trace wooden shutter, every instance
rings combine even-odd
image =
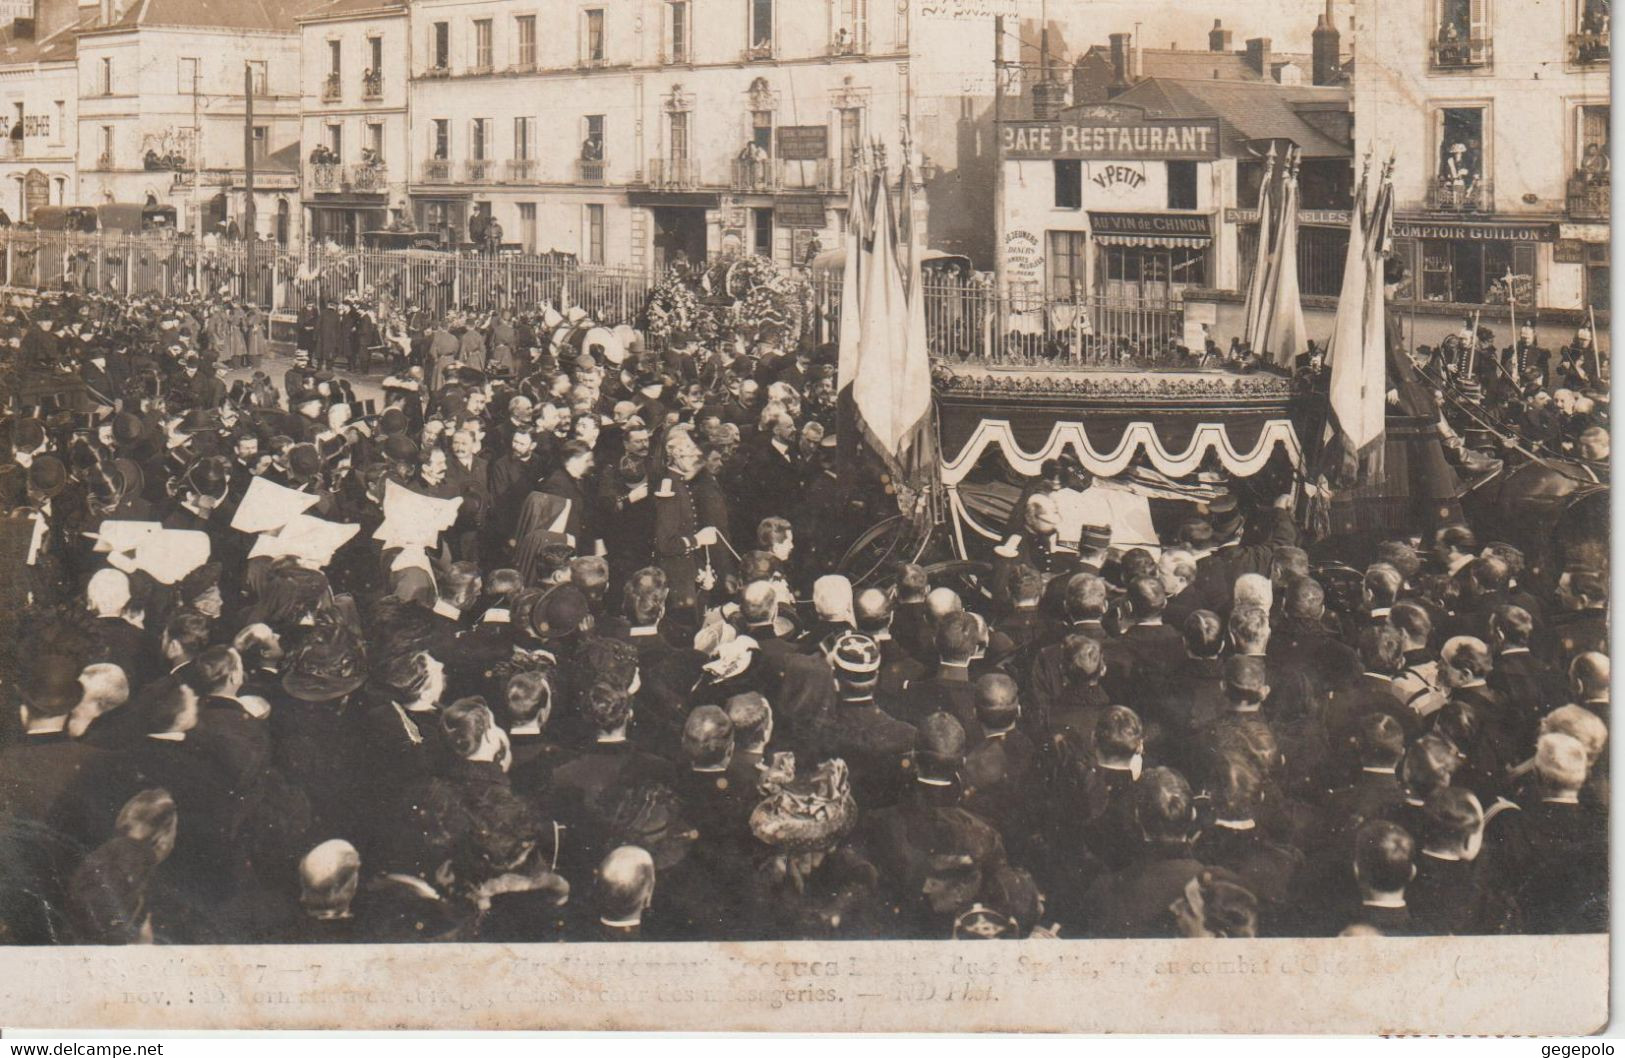
[[[1537,265],[1537,243],[1518,243],[1513,246],[1512,253],[1512,269],[1515,275],[1530,277],[1531,284],[1535,281]]]
[[[1469,0],[1469,39],[1471,43],[1471,62],[1480,63],[1489,61],[1490,34],[1489,15],[1489,0]]]

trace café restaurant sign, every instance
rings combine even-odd
[[[1001,145],[1005,158],[1023,160],[1076,159],[1097,160],[1210,160],[1219,157],[1219,133],[1217,120],[1144,119],[1106,122],[1057,121],[1053,122],[1005,122],[1001,127]]]

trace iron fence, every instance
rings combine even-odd
[[[134,236],[0,230],[0,279],[7,288],[38,291],[69,289],[131,295],[168,295],[203,290],[252,301],[282,316],[296,315],[307,306],[355,295],[397,309],[418,309],[437,317],[461,307],[474,310],[579,305],[601,323],[639,326],[657,278],[641,270],[586,266],[562,254],[473,254],[423,250],[337,248],[333,246],[255,244],[252,273],[245,243],[218,242],[198,250],[191,240],[171,233]],[[1183,314],[1178,298],[1153,300],[1100,294],[1062,300],[1032,294],[1001,299],[983,279],[933,275],[925,280],[927,341],[934,358],[1013,365],[1073,364],[1101,367],[1187,366],[1173,352],[1183,333]],[[841,311],[841,276],[837,273],[804,274],[807,303],[803,338],[816,342],[838,340]]]

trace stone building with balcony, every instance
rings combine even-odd
[[[1410,266],[1413,281],[1402,294],[1406,320],[1414,320],[1414,341],[1430,344],[1478,312],[1505,339],[1509,288],[1520,322],[1538,314],[1544,343],[1558,345],[1593,311],[1604,327],[1609,309],[1609,21],[1607,0],[1563,0],[1549,5],[1502,0],[1400,0],[1366,8],[1360,16],[1361,50],[1355,88],[1358,153],[1396,159],[1396,250]]]
[[[410,150],[407,8],[400,0],[327,0],[298,17],[302,59],[301,190],[308,234],[317,241],[354,245],[363,233],[401,223],[406,216]]]
[[[71,0],[66,3],[36,3],[27,17],[17,18],[0,30],[0,210],[12,222],[28,222],[37,208],[47,205],[67,205],[76,203],[75,121],[78,109],[75,29],[94,18],[94,8],[78,9]]]
[[[144,203],[176,206],[180,228],[218,235],[242,232],[246,213],[246,152],[252,149],[256,172],[255,215],[258,236],[269,239],[299,238],[298,173],[292,157],[299,137],[299,49],[294,0],[263,0],[254,4],[217,5],[204,0],[103,0],[91,24],[79,28],[77,50],[77,204]],[[252,76],[252,126],[246,121],[249,96],[245,75]]]
[[[869,0],[638,0],[570,5],[422,0],[411,5],[412,125],[410,192],[414,222],[463,244],[495,222],[507,248],[572,254],[585,263],[648,269],[734,250],[756,251],[788,265],[834,243],[846,201],[844,180],[860,144],[874,137],[897,149],[914,71],[930,59],[919,51],[920,41],[941,38],[943,26],[911,24],[911,4],[871,4]],[[913,126],[918,151],[929,160],[953,157],[958,105],[916,105]],[[981,49],[955,48],[955,63],[991,70],[991,17],[970,24]]]

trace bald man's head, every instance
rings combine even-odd
[[[725,769],[731,758],[733,747],[733,726],[726,711],[715,705],[703,705],[694,709],[686,720],[682,735],[682,748],[691,768],[697,770],[716,770]]]
[[[956,592],[946,587],[938,587],[930,591],[926,597],[926,608],[928,619],[934,623],[940,622],[943,618],[962,612],[964,608],[962,600]]]
[[[854,601],[854,613],[858,629],[870,634],[888,629],[892,616],[892,604],[890,596],[884,591],[876,588],[865,588],[857,594]]]
[[[1577,655],[1570,664],[1569,672],[1571,688],[1579,701],[1596,700],[1608,697],[1611,679],[1610,675],[1611,665],[1610,658],[1601,652],[1589,651]]]
[[[655,885],[655,867],[652,857],[646,850],[636,846],[620,846],[609,853],[600,864],[597,880],[597,905],[601,919],[607,924],[637,924],[652,898]]]
[[[1011,677],[1002,673],[989,673],[977,679],[974,686],[977,718],[987,732],[1007,731],[1014,726],[1020,714],[1020,708],[1017,684]]]
[[[359,881],[360,858],[356,849],[346,840],[332,839],[315,846],[301,861],[299,867],[301,893],[300,902],[307,915],[320,919],[347,917]]]

